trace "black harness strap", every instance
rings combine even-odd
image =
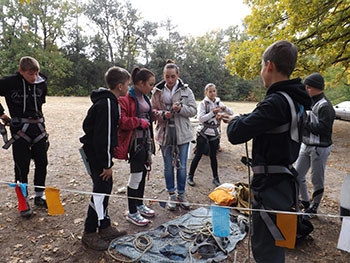
[[[25,139],[28,143],[33,144],[37,143],[39,141],[44,138],[48,135],[43,125],[44,121],[44,118],[33,119],[25,118],[16,118],[16,121],[21,124],[23,124],[22,129],[17,131],[17,133],[13,134],[12,139],[8,140],[6,142],[4,138],[5,143],[2,148],[7,149],[17,140],[21,138]],[[41,132],[36,138],[32,139],[26,134],[26,132],[30,124],[37,124]],[[7,134],[6,137],[7,139]]]

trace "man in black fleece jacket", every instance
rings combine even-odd
[[[301,129],[304,108],[308,110],[311,104],[311,99],[302,83],[300,78],[290,79],[297,60],[297,49],[293,44],[287,41],[279,41],[274,43],[266,49],[262,57],[262,64],[261,75],[267,91],[265,97],[250,114],[223,117],[224,122],[228,122],[227,133],[229,141],[233,144],[240,144],[253,139],[252,154],[252,167],[254,174],[251,185],[253,196],[253,209],[267,209],[285,211],[292,211],[296,202],[296,178],[296,172],[292,165],[297,159],[300,147],[300,140],[298,133]],[[285,248],[276,245],[272,231],[266,224],[262,214],[258,211],[252,211],[252,250],[254,258],[257,263],[280,263],[285,261]],[[276,214],[266,213],[272,222],[276,225]],[[293,136],[296,131],[297,136]]]

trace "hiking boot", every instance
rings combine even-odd
[[[318,205],[319,205],[318,203],[314,203],[312,202],[310,206],[303,212],[310,215],[307,216],[310,218],[314,218],[317,214]]]
[[[167,208],[172,211],[174,211],[176,208],[177,204],[176,202],[178,201],[176,196],[174,192],[173,194],[170,194],[169,197],[169,201],[167,203]]]
[[[82,243],[84,244],[88,247],[94,250],[100,251],[107,250],[109,246],[109,243],[102,239],[99,234],[95,232],[91,233],[88,233],[84,232],[82,238]]]
[[[190,205],[185,195],[186,194],[179,194],[177,198],[179,203],[179,204],[183,209],[188,210],[190,209]]]
[[[154,217],[155,215],[155,211],[147,207],[147,206],[143,204],[139,206],[137,206],[137,209],[142,216],[149,217]]]
[[[299,207],[301,211],[304,211],[310,207],[310,202],[308,201],[301,201],[303,200],[299,201]]]
[[[47,208],[47,205],[45,197],[35,197],[34,200],[34,204],[37,206],[44,207],[42,208]]]
[[[110,241],[114,239],[127,234],[127,232],[125,231],[120,231],[116,228],[111,226],[106,227],[108,228],[101,229],[101,227],[99,230],[99,234],[102,239],[106,241]]]
[[[191,186],[195,186],[195,182],[193,180],[193,175],[189,175],[187,179],[187,183]]]
[[[138,226],[145,226],[151,221],[141,216],[141,214],[137,211],[136,213],[132,214],[128,213],[126,217],[126,220]]]
[[[29,209],[21,211],[20,212],[20,216],[26,218],[32,217],[31,216],[33,213],[33,211],[29,205],[28,201],[27,203],[27,208]]]
[[[220,186],[221,184],[218,177],[214,177],[212,182],[217,186]]]

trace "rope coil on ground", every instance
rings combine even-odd
[[[125,240],[121,241],[117,241],[122,238],[119,238],[112,240],[110,245],[108,249],[109,254],[114,260],[127,263],[130,263],[139,261],[146,252],[152,248],[153,244],[153,239],[148,235],[145,234],[143,235],[134,236],[136,235],[129,235],[130,239]],[[133,240],[133,244],[136,250],[141,253],[138,257],[133,259],[127,260],[124,258],[118,257],[112,254],[112,250],[114,250],[117,245],[126,243],[127,242],[131,242],[129,241]]]

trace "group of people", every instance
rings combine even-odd
[[[127,233],[112,227],[108,212],[108,204],[113,184],[112,174],[113,158],[129,161],[130,173],[127,186],[128,208],[126,220],[138,226],[145,226],[150,222],[148,218],[155,216],[155,212],[144,204],[143,199],[147,175],[150,171],[156,143],[160,148],[163,160],[165,184],[169,197],[167,204],[168,210],[175,210],[178,204],[185,209],[191,208],[185,193],[186,183],[195,187],[194,177],[197,166],[205,150],[205,145],[209,145],[209,153],[214,185],[220,185],[216,155],[220,139],[220,121],[227,123],[227,137],[232,144],[241,144],[253,139],[251,167],[254,173],[251,185],[253,195],[252,208],[293,211],[298,203],[296,189],[300,191],[300,203],[310,216],[316,214],[323,195],[325,164],[332,148],[332,127],[334,119],[334,109],[323,93],[325,79],[318,73],[313,73],[302,82],[301,78],[289,79],[297,63],[297,50],[294,44],[287,41],[277,41],[267,48],[262,56],[261,76],[267,89],[266,96],[251,113],[242,115],[236,114],[218,99],[216,85],[211,82],[205,86],[205,98],[197,105],[193,92],[180,78],[179,67],[172,61],[167,61],[163,71],[163,80],[156,84],[155,73],[145,68],[135,67],[130,74],[127,70],[113,65],[105,74],[106,88],[99,88],[91,93],[92,104],[83,122],[84,135],[80,140],[93,185],[93,192],[105,195],[103,201],[103,218],[98,214],[93,195],[90,201],[81,242],[96,250],[107,250],[110,240]],[[12,137],[8,143],[12,145],[16,182],[27,183],[30,160],[34,160],[35,205],[47,207],[44,195],[47,162],[48,136],[46,132],[42,108],[47,91],[47,78],[39,72],[39,64],[33,57],[22,57],[17,74],[0,79],[0,95],[5,97],[11,117],[7,116],[0,103],[0,117],[5,124],[10,123]],[[256,262],[284,262],[285,250],[277,245],[265,218],[255,209],[253,213],[252,250]],[[193,126],[190,119],[196,116],[199,120],[197,131],[197,149],[187,174],[187,161],[189,145],[194,135]],[[305,176],[310,166],[313,189],[312,199],[308,194]],[[32,211],[28,202],[28,209],[20,212],[22,217],[31,217]],[[276,224],[276,215],[269,213],[269,219]]]

